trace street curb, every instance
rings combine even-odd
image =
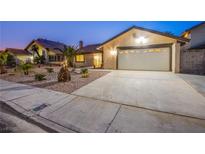
[[[49,132],[54,133],[76,133],[75,131],[71,130],[60,125],[49,120],[34,114],[34,113],[27,111],[21,107],[10,101],[4,102],[0,100],[1,106],[2,106],[16,115],[23,119],[36,125]]]

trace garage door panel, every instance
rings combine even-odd
[[[170,55],[170,49],[168,48],[160,48],[158,49],[145,49],[127,50],[119,51],[118,58],[118,69],[135,70],[154,70],[165,71],[169,71],[170,67],[169,57]]]

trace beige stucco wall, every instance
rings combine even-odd
[[[194,47],[203,43],[205,43],[205,23],[200,26],[196,28],[191,31],[191,39],[190,43],[191,47]]]
[[[31,55],[26,55],[18,54],[14,54],[8,51],[11,55],[13,55],[17,63],[24,63],[29,62],[33,63],[33,56]]]
[[[49,51],[48,51],[39,44],[35,42],[33,42],[28,48],[27,50],[31,53],[33,54],[32,47],[34,45],[38,46],[39,49],[38,50],[39,53],[42,57],[43,51],[44,49],[45,53],[45,57],[47,64],[49,62],[50,64],[49,59],[49,55],[51,55],[55,56],[57,54],[51,50]],[[54,62],[57,63],[61,64],[63,62]],[[34,53],[34,58],[36,55],[36,53]],[[53,61],[52,63],[54,63]]]
[[[171,69],[172,67],[172,72],[178,73],[179,71],[180,73],[180,44],[178,43],[174,43],[172,46],[172,64]]]
[[[93,67],[94,65],[94,57],[97,56],[101,56],[102,58],[102,53],[91,53],[87,54],[84,54],[85,58],[85,62],[75,62],[77,68],[78,67]]]
[[[172,48],[173,52],[172,57],[172,68],[173,72],[177,72],[179,67],[179,63],[180,57],[179,58],[180,52],[178,43],[176,46],[177,40],[164,36],[149,32],[135,29],[133,29],[129,31],[111,41],[107,43],[102,46],[103,52],[103,61],[104,59],[103,67],[106,69],[115,69],[117,68],[116,64],[117,56],[115,55],[111,55],[112,51],[117,51],[117,47],[122,46],[140,46],[144,45],[163,44],[171,43],[175,44]],[[140,37],[140,35],[148,39],[147,43],[143,44],[138,43],[136,42],[136,38]],[[132,36],[135,35],[136,37]]]
[[[31,55],[16,55],[16,57],[20,62],[24,62],[24,63],[28,61],[33,62],[33,56]]]

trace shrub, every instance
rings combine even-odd
[[[32,67],[32,65],[28,63],[23,63],[25,64],[21,64],[19,65],[21,70],[23,71],[24,75],[28,75],[29,73],[29,71]]]
[[[82,78],[87,78],[89,74],[88,71],[88,69],[86,68],[82,68],[81,70]]]
[[[51,66],[50,68],[44,68],[46,69],[48,73],[50,73],[54,72],[54,70]]]
[[[4,67],[6,65],[7,61],[8,53],[4,52],[0,53],[0,74],[6,73],[7,72]]]
[[[41,74],[35,74],[35,80],[39,81],[46,80],[45,76],[47,75]]]
[[[63,68],[62,66],[58,74],[58,82],[63,82],[70,81],[71,80],[71,76],[69,71],[67,67],[63,66]]]
[[[16,65],[16,60],[14,56],[12,54],[8,53],[7,60],[7,64],[6,65],[10,67],[15,67]]]
[[[42,54],[42,56],[36,56],[34,59],[34,63],[39,64],[44,64],[45,62],[45,58]]]

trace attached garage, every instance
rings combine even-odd
[[[134,26],[124,31],[104,42],[97,49],[102,50],[103,56],[103,68],[108,69],[131,70],[154,71],[165,71],[180,72],[180,45],[185,43],[190,40],[165,33],[153,30],[135,26]]]
[[[117,55],[118,61],[117,59],[118,64],[117,69],[130,70],[136,70],[155,71],[171,71],[171,48],[167,47],[163,47],[165,48],[156,48],[138,49],[133,49],[119,50],[118,53],[118,57]]]

